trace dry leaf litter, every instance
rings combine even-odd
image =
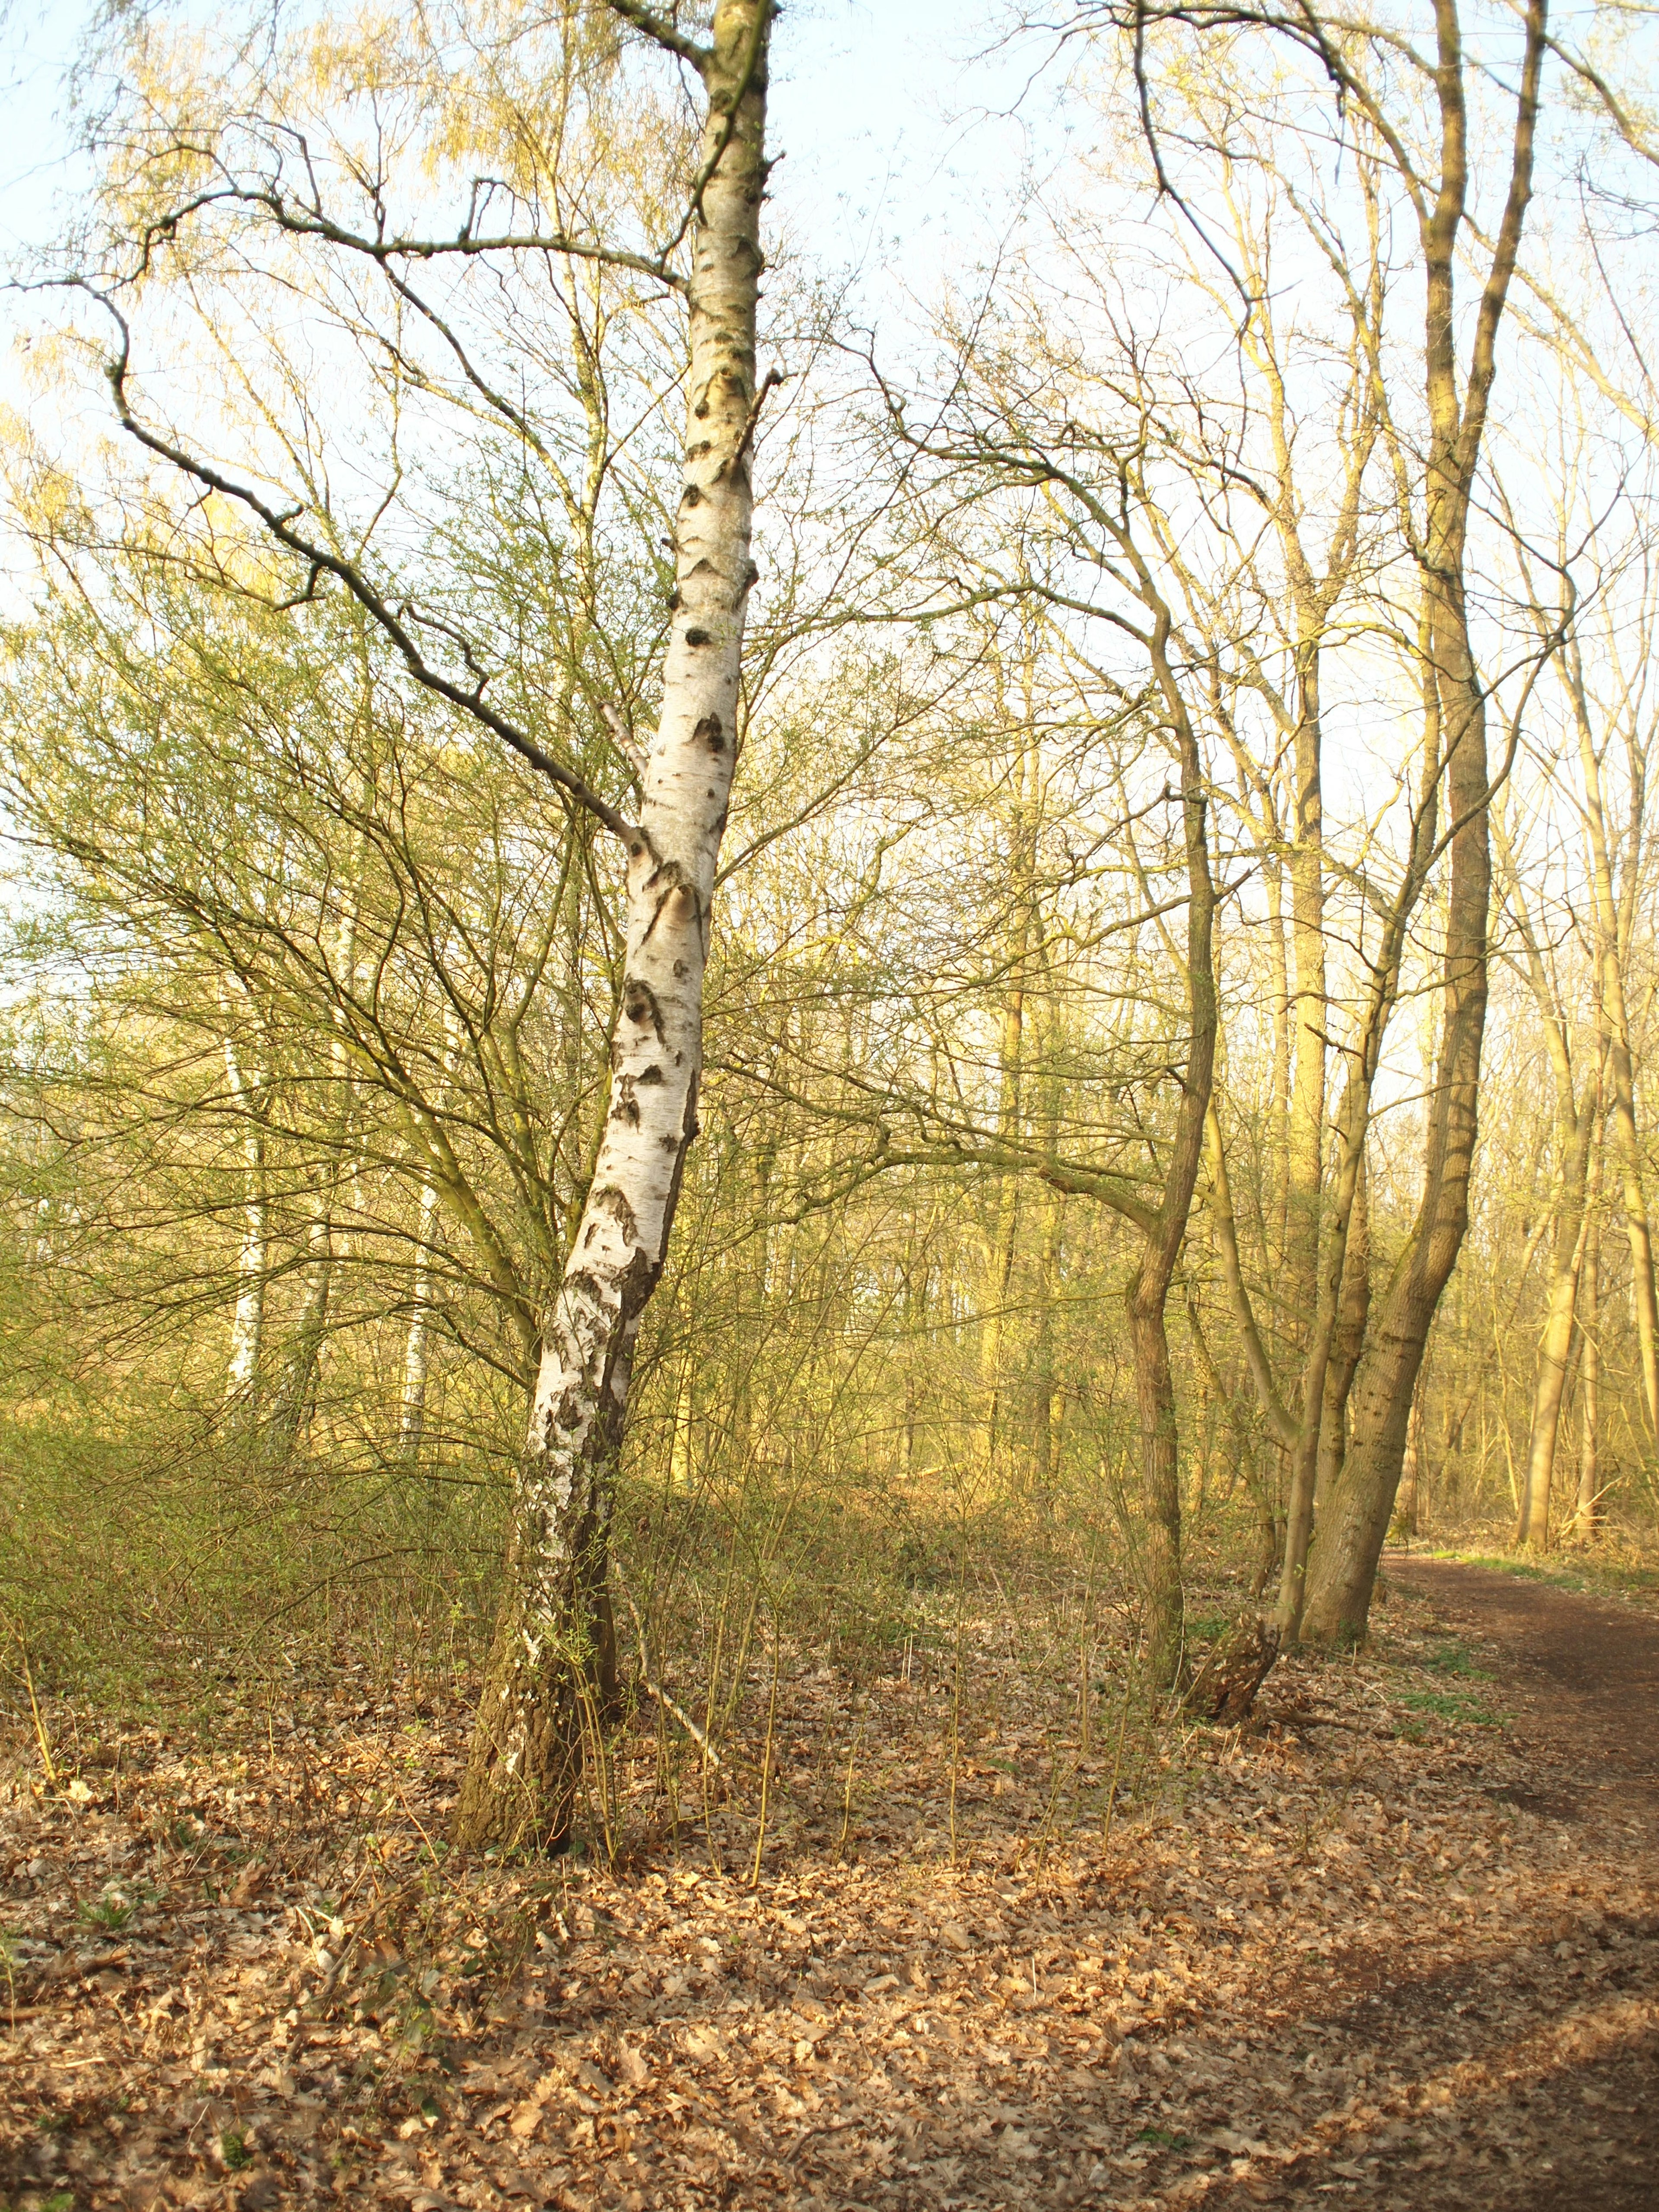
[[[464,1716],[375,1693],[349,1667],[258,1707],[228,1697],[212,1727],[113,1725],[107,1714],[42,1701],[50,1783],[30,1718],[15,1723],[0,1801],[5,1982],[0,1991],[0,2203],[13,2211],[344,2203],[441,2208],[1240,2206],[1249,2203],[1504,2204],[1503,2176],[1547,2177],[1563,2147],[1551,2084],[1607,2104],[1583,2145],[1607,2194],[1563,2195],[1562,2206],[1617,2205],[1650,2181],[1620,2105],[1625,2074],[1652,2066],[1659,1986],[1650,1816],[1626,1796],[1575,1809],[1573,1751],[1520,1742],[1503,1725],[1504,1681],[1480,1678],[1480,1639],[1448,1640],[1432,1601],[1396,1594],[1376,1645],[1357,1662],[1283,1665],[1251,1732],[1139,1729],[1108,1679],[1087,1733],[990,1638],[966,1647],[979,1690],[996,1670],[995,1726],[969,1725],[951,1668],[926,1675],[908,1654],[859,1693],[810,1652],[762,1671],[726,1798],[688,1744],[678,1807],[665,1809],[649,1719],[615,1764],[611,1806],[629,1854],[507,1868],[448,1862],[441,1843],[465,1747]],[[757,1878],[757,1782],[769,1709],[773,1750]]]

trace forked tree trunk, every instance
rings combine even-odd
[[[1460,392],[1454,277],[1469,183],[1465,66],[1456,0],[1440,0],[1437,9],[1437,91],[1440,133],[1438,189],[1422,223],[1426,279],[1424,363],[1430,431],[1419,561],[1429,617],[1429,648],[1423,676],[1430,726],[1443,751],[1450,860],[1443,968],[1443,1026],[1434,1091],[1428,1104],[1423,1191],[1418,1217],[1396,1267],[1357,1382],[1352,1437],[1341,1479],[1334,1484],[1311,1560],[1302,1632],[1310,1640],[1331,1645],[1363,1638],[1382,1548],[1401,1478],[1410,1412],[1431,1321],[1467,1231],[1487,994],[1487,934],[1492,879],[1485,685],[1472,647],[1464,579],[1468,525],[1497,358],[1497,341],[1529,204],[1546,39],[1547,0],[1528,0],[1509,186],[1475,323],[1468,380]]]
[[[642,8],[617,10],[694,56],[708,94],[692,236],[684,472],[674,545],[677,577],[659,730],[646,765],[641,821],[628,846],[625,976],[612,1043],[607,1121],[562,1284],[548,1322],[515,1496],[503,1594],[454,1826],[459,1844],[520,1850],[558,1845],[571,1826],[586,1729],[598,1722],[611,1686],[612,1644],[605,1576],[611,1501],[640,1317],[660,1276],[696,1116],[702,1045],[702,994],[717,860],[732,782],[744,613],[751,582],[749,452],[757,402],[755,360],[770,0],[717,0],[710,47],[699,52]]]
[[[1446,731],[1448,811],[1455,823],[1444,963],[1446,1015],[1433,1094],[1430,1099],[1424,1194],[1418,1217],[1374,1327],[1372,1347],[1356,1380],[1352,1437],[1340,1477],[1332,1484],[1308,1573],[1302,1632],[1311,1642],[1329,1644],[1355,1641],[1364,1636],[1375,1576],[1401,1479],[1409,1418],[1431,1322],[1466,1231],[1487,992],[1486,936],[1492,872],[1486,818],[1487,772],[1484,693],[1473,664],[1461,589],[1452,593],[1437,577],[1432,580],[1434,663],[1426,678],[1439,695],[1439,724]]]

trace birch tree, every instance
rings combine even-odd
[[[496,1636],[455,1824],[461,1843],[535,1849],[559,1842],[570,1821],[585,1727],[615,1693],[605,1570],[610,1499],[640,1319],[664,1267],[686,1151],[696,1133],[702,995],[717,862],[741,731],[738,691],[745,610],[752,586],[750,465],[761,399],[755,359],[771,0],[719,0],[701,38],[634,0],[615,0],[550,30],[537,22],[489,27],[471,113],[420,39],[368,64],[374,76],[404,63],[419,139],[422,97],[458,108],[451,143],[478,143],[481,130],[520,131],[514,181],[504,187],[480,173],[453,232],[399,231],[388,218],[384,149],[326,163],[260,83],[198,94],[147,53],[106,263],[76,273],[118,331],[107,380],[119,426],[152,459],[264,533],[281,576],[274,600],[344,593],[422,692],[507,746],[550,785],[571,821],[586,817],[614,839],[624,881],[625,951],[603,1128],[557,1292],[535,1326],[540,1348]],[[672,512],[670,609],[654,732],[638,732],[618,700],[599,702],[633,799],[618,803],[573,764],[565,732],[546,745],[489,693],[489,647],[449,611],[421,604],[374,554],[375,521],[345,528],[292,441],[258,441],[240,461],[168,423],[141,364],[136,314],[149,271],[176,265],[182,286],[206,288],[218,271],[201,238],[221,236],[241,268],[263,237],[356,299],[380,285],[392,319],[367,334],[394,363],[391,398],[440,389],[415,343],[430,341],[458,407],[535,453],[546,449],[511,380],[495,379],[460,325],[471,272],[602,266],[684,305],[684,471]],[[605,115],[621,124],[613,26],[619,19],[685,78],[700,103],[678,212],[656,243],[617,237],[656,209],[602,184]],[[495,117],[489,107],[521,56],[554,71],[539,88],[540,123],[526,139],[522,108]],[[561,170],[560,144],[580,135],[601,166]],[[398,491],[400,413],[393,410],[388,499]]]

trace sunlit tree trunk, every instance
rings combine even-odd
[[[1421,1382],[1419,1374],[1419,1386],[1413,1397],[1402,1462],[1401,1479],[1396,1503],[1395,1526],[1405,1536],[1416,1536],[1419,1516],[1419,1488],[1422,1473],[1424,1438]]]
[[[1126,1287],[1126,1304],[1134,1368],[1146,1525],[1145,1579],[1150,1628],[1148,1657],[1152,1680],[1160,1686],[1177,1686],[1185,1674],[1185,1632],[1178,1437],[1166,1317],[1169,1291],[1185,1237],[1211,1109],[1218,1020],[1213,959],[1215,895],[1209,856],[1206,779],[1199,745],[1168,658],[1169,623],[1160,609],[1152,655],[1179,759],[1187,889],[1186,1000],[1191,1027],[1160,1206],[1143,1226],[1141,1254]]]
[[[1368,1169],[1362,1152],[1344,1258],[1337,1322],[1324,1381],[1324,1399],[1315,1494],[1316,1505],[1328,1496],[1332,1486],[1340,1476],[1346,1453],[1349,1397],[1364,1348],[1371,1297],[1370,1242]]]
[[[1601,1151],[1599,1127],[1591,1166],[1586,1209],[1587,1231],[1578,1319],[1582,1339],[1579,1380],[1580,1402],[1580,1447],[1574,1528],[1582,1536],[1595,1536],[1601,1517],[1599,1429]]]
[[[1468,377],[1460,392],[1454,280],[1469,181],[1464,58],[1456,0],[1438,0],[1436,14],[1440,170],[1437,193],[1422,222],[1426,281],[1424,363],[1430,432],[1419,563],[1429,612],[1429,661],[1422,674],[1444,749],[1450,863],[1443,972],[1443,1024],[1435,1083],[1427,1107],[1424,1182],[1419,1213],[1372,1328],[1372,1346],[1356,1379],[1352,1435],[1341,1480],[1334,1486],[1309,1571],[1303,1633],[1328,1645],[1364,1636],[1377,1565],[1401,1477],[1408,1418],[1430,1326],[1466,1234],[1487,999],[1487,936],[1491,889],[1486,691],[1472,646],[1464,575],[1468,520],[1496,364],[1498,335],[1529,204],[1546,35],[1546,0],[1528,0],[1509,185],[1474,331]]]
[[[1651,1229],[1644,1184],[1644,1151],[1637,1111],[1635,1066],[1626,974],[1626,931],[1621,928],[1612,851],[1607,827],[1601,770],[1586,693],[1574,646],[1566,655],[1570,691],[1575,708],[1595,908],[1597,1009],[1607,1057],[1613,1122],[1618,1149],[1626,1233],[1632,1267],[1632,1303],[1637,1332],[1642,1404],[1650,1438],[1659,1437],[1659,1297],[1656,1293]],[[1626,855],[1626,866],[1634,873],[1641,855],[1634,849]]]
[[[645,770],[641,818],[628,848],[625,968],[605,1131],[562,1284],[546,1326],[528,1436],[517,1483],[503,1595],[454,1825],[459,1843],[520,1850],[556,1844],[570,1827],[586,1729],[605,1701],[614,1665],[605,1565],[612,1487],[641,1316],[662,1272],[687,1150],[695,1135],[702,1052],[702,995],[716,866],[732,775],[744,613],[751,585],[750,450],[757,400],[755,351],[770,0],[717,0],[709,46],[700,50],[632,0],[618,11],[694,58],[708,98],[691,236],[684,475],[673,544],[676,575],[659,728]]]

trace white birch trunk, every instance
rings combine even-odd
[[[501,1607],[455,1823],[460,1844],[534,1849],[558,1844],[568,1829],[585,1731],[610,1696],[614,1667],[605,1563],[611,1496],[641,1315],[660,1276],[696,1115],[702,1048],[702,995],[716,866],[731,786],[745,608],[751,583],[749,452],[757,401],[755,350],[770,0],[720,0],[701,68],[708,94],[689,290],[688,420],[675,548],[677,577],[659,730],[647,763],[641,822],[628,844],[626,963],[605,1133],[562,1284],[548,1322],[517,1491]]]
[[[433,1297],[437,1228],[441,1200],[435,1166],[428,1165],[419,1187],[412,1309],[405,1346],[404,1370],[400,1406],[399,1455],[411,1463],[418,1458],[424,1439],[427,1395],[434,1314]],[[434,1104],[441,1109],[447,1101],[459,1050],[459,1024],[452,1007],[445,1007],[444,1048]]]
[[[432,1331],[433,1243],[436,1231],[438,1197],[434,1178],[428,1175],[422,1182],[419,1197],[412,1310],[406,1341],[400,1415],[399,1452],[404,1459],[412,1462],[418,1457],[423,1441]]]
[[[258,1117],[258,1099],[264,1079],[258,1071],[245,1073],[234,1041],[228,1034],[224,1041],[224,1055],[229,1092],[244,1120],[243,1152],[246,1181],[243,1228],[238,1258],[238,1291],[233,1316],[226,1389],[227,1407],[237,1413],[254,1411],[264,1332],[264,1303],[269,1255],[269,1209],[264,1182],[264,1138]]]

